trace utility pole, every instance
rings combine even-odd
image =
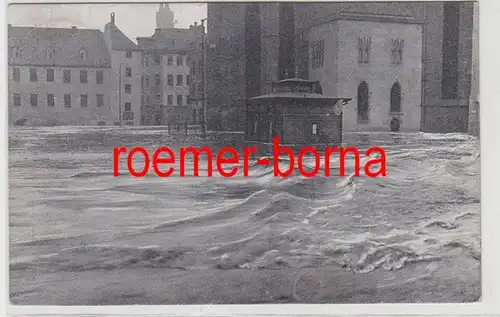
[[[205,26],[204,24],[207,19],[206,18],[201,20],[202,31],[201,42],[201,90],[202,112],[202,121],[201,119],[202,138],[206,137],[207,130],[206,123],[206,117],[205,94],[205,41]]]

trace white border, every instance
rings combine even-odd
[[[47,315],[66,314],[133,315],[192,316],[221,315],[233,316],[272,315],[301,316],[328,315],[441,315],[500,315],[500,261],[498,253],[500,249],[500,235],[496,229],[500,224],[500,208],[497,208],[500,195],[500,174],[495,165],[500,162],[500,150],[496,147],[500,142],[500,79],[500,72],[498,42],[500,38],[500,0],[480,0],[480,39],[481,109],[481,214],[482,240],[482,302],[468,304],[392,304],[336,305],[332,304],[316,305],[290,304],[268,305],[244,305],[138,306],[12,306],[8,301],[8,196],[8,152],[7,148],[8,138],[6,82],[7,56],[7,22],[0,25],[3,48],[0,52],[1,65],[0,94],[3,98],[4,112],[3,118],[4,127],[1,131],[5,146],[1,146],[5,160],[1,161],[2,177],[0,200],[4,202],[3,207],[5,215],[4,235],[0,234],[2,241],[0,245],[6,257],[1,264],[6,288],[1,289],[5,305],[2,306],[4,313],[16,315],[43,314]],[[6,13],[7,3],[124,3],[139,2],[130,0],[90,1],[68,1],[6,0],[5,5],[0,7],[1,12],[6,22]],[[175,2],[201,2],[185,0]]]

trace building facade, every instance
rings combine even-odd
[[[381,21],[367,21],[355,19],[350,15],[346,14],[333,21],[311,27],[309,34],[310,46],[309,73],[310,79],[319,80],[324,94],[331,96],[352,97],[355,101],[344,108],[343,131],[370,130],[390,130],[390,123],[393,118],[399,119],[401,131],[419,131],[421,120],[422,29],[420,24],[394,22],[389,19]]]
[[[402,44],[403,60],[401,65],[396,67],[390,63],[383,69],[364,67],[364,73],[370,72],[371,79],[389,77],[384,80],[384,87],[377,93],[374,86],[362,87],[359,99],[357,94],[360,83],[351,82],[344,92],[351,93],[352,102],[361,116],[369,116],[360,120],[346,114],[345,124],[353,129],[378,128],[389,129],[385,121],[388,116],[387,109],[391,102],[391,90],[394,85],[393,104],[397,101],[399,83],[401,110],[398,115],[402,122],[402,127],[430,132],[466,132],[468,127],[468,113],[471,82],[472,44],[472,28],[474,16],[474,2],[368,2],[360,3],[344,2],[326,3],[226,4],[209,3],[208,8],[208,31],[211,43],[223,44],[226,38],[233,38],[229,49],[210,50],[208,84],[223,86],[225,90],[238,93],[234,95],[222,94],[209,90],[207,115],[231,116],[225,108],[240,108],[240,100],[265,92],[267,82],[277,79],[296,76],[305,79],[311,79],[315,76],[326,76],[316,70],[314,60],[332,48],[313,38],[320,28],[335,21],[346,20],[363,36],[354,36],[347,31],[346,36],[354,39],[352,53],[341,53],[342,46],[337,48],[339,56],[349,54],[356,58],[358,50],[358,38],[363,49],[375,43],[370,37],[384,29],[383,25],[392,24],[382,35],[386,48],[382,49],[392,57],[393,50],[396,54]],[[420,104],[413,87],[409,90],[408,78],[414,84],[420,85]],[[417,48],[407,44],[417,41],[419,36],[412,30],[421,28],[421,44]],[[419,117],[409,105],[417,102],[416,109],[420,108],[420,125],[415,125]],[[401,34],[410,29],[411,38],[401,42]],[[416,66],[417,50],[421,50],[421,67]],[[395,77],[397,73],[404,74],[406,84]],[[369,22],[376,23],[373,30],[363,26]],[[234,58],[225,64],[222,55]],[[367,89],[368,99],[363,97]],[[227,126],[221,129],[235,129]],[[393,81],[389,88],[388,80]],[[420,83],[416,78],[420,75]]]
[[[142,102],[143,114],[142,123],[148,125],[183,124],[199,124],[201,112],[200,96],[201,92],[201,50],[200,45],[203,31],[203,26],[196,24],[187,29],[171,28],[157,28],[151,37],[141,37],[136,40],[142,52]],[[158,26],[173,26],[173,15],[168,14],[168,5],[161,4],[157,16]],[[167,15],[162,17],[162,13]]]
[[[102,32],[98,30],[78,29],[18,27],[8,26],[9,61],[8,91],[9,97],[9,124],[26,125],[113,125],[115,115],[112,103],[111,84],[113,76],[111,58],[106,46]]]
[[[142,69],[142,54],[140,48],[120,31],[115,22],[115,14],[111,13],[110,22],[105,25],[104,36],[109,52],[111,58],[112,78],[110,87],[112,92],[111,99],[111,103],[114,108],[115,119],[114,124],[127,125],[141,125],[141,97],[142,89],[141,85]]]

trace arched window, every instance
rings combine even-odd
[[[365,122],[369,121],[369,91],[368,84],[364,81],[359,84],[357,92],[357,108],[358,122]]]
[[[80,52],[80,59],[85,60],[87,59],[87,53],[85,49],[81,49]]]
[[[398,82],[394,83],[391,89],[390,96],[390,112],[392,113],[396,113],[401,112],[401,89],[400,85]]]

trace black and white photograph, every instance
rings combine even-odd
[[[8,295],[11,306],[203,305],[266,304],[474,303],[481,300],[481,182],[479,74],[479,3],[470,1],[338,2],[227,2],[89,3],[10,4],[7,10],[7,26],[8,166]]]

